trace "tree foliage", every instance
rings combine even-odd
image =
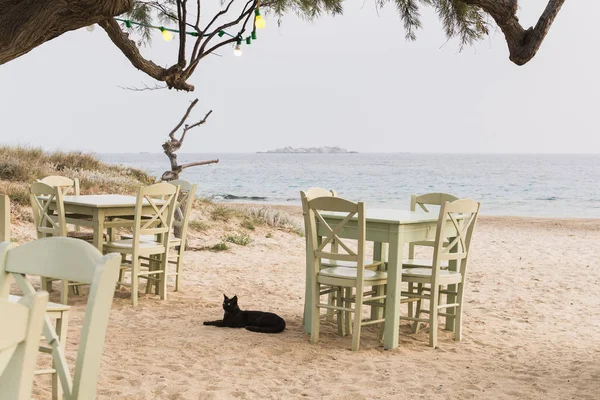
[[[337,15],[343,13],[342,0],[225,0],[221,0],[221,10],[211,15],[204,15],[203,0],[80,0],[76,2],[66,2],[62,0],[47,0],[40,2],[33,0],[0,0],[0,61],[0,65],[26,53],[37,46],[65,32],[96,23],[104,29],[111,40],[131,62],[133,66],[172,89],[187,91],[193,91],[195,87],[187,82],[203,58],[224,46],[241,41],[244,36],[255,30],[254,17],[257,8],[276,16],[279,21],[286,14],[294,13],[311,21],[325,14]],[[510,60],[519,65],[525,64],[535,56],[565,0],[550,0],[535,26],[527,29],[523,28],[516,14],[518,9],[517,0],[376,0],[378,6],[394,3],[406,31],[406,40],[417,40],[417,31],[421,28],[420,13],[422,7],[432,7],[440,18],[446,37],[458,39],[461,47],[471,44],[487,35],[491,24],[495,23],[504,34],[508,47]],[[192,32],[192,36],[184,34],[177,35],[179,42],[178,58],[170,66],[162,67],[141,55],[140,48],[151,40],[151,27],[134,25],[126,26],[111,17],[117,16],[149,25],[163,24],[175,28],[180,32]],[[234,33],[225,35],[221,34],[224,30]]]

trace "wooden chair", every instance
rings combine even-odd
[[[446,202],[452,202],[459,199],[458,197],[444,193],[427,193],[429,194],[417,195],[411,195],[410,211],[415,211],[418,209],[422,210],[426,212],[431,212],[433,206],[440,207]],[[409,243],[408,252],[408,259],[403,261],[403,267],[407,268],[420,267],[432,267],[433,259],[421,258],[415,258],[415,246],[420,246],[433,247],[435,243],[434,241],[419,241]],[[448,263],[444,262],[443,267],[447,269]]]
[[[470,199],[462,199],[451,202],[446,202],[441,206],[439,216],[434,244],[433,265],[429,267],[413,268],[402,268],[402,280],[409,283],[409,291],[401,294],[409,298],[403,301],[416,302],[416,316],[401,317],[401,319],[415,321],[415,332],[417,332],[421,322],[429,322],[429,344],[433,347],[437,347],[438,316],[445,316],[447,325],[448,316],[454,317],[454,340],[461,341],[461,329],[464,286],[468,258],[472,236],[479,213],[480,203]],[[455,231],[451,233],[450,239],[446,230],[447,221],[451,221]],[[429,303],[429,310],[422,309],[422,302],[425,298]],[[443,261],[450,262],[448,269],[442,269]],[[455,308],[455,313],[448,313],[448,308]],[[422,313],[429,314],[428,318],[421,318]],[[446,294],[446,302],[440,297]]]
[[[50,236],[72,237],[90,242],[93,240],[93,233],[86,233],[75,231],[67,231],[67,224],[77,222],[78,218],[72,215],[66,216],[63,201],[64,189],[60,186],[51,186],[42,182],[33,182],[30,187],[30,198],[36,231],[37,237],[42,238]],[[75,288],[81,283],[63,281],[61,292],[61,303],[67,304],[69,288]],[[51,292],[52,279],[42,279],[42,288]],[[70,179],[62,177],[53,177],[58,178]],[[51,205],[55,208],[52,211]]]
[[[6,195],[0,195],[0,242],[6,241],[6,242],[10,241],[10,198]]]
[[[120,256],[116,254],[103,255],[92,245],[83,241],[64,237],[51,237],[36,240],[19,246],[8,243],[0,243],[0,298],[7,298],[13,278],[25,296],[37,293],[25,275],[49,276],[56,279],[74,281],[90,284],[90,290],[83,320],[76,360],[74,379],[70,374],[63,347],[58,338],[48,316],[44,317],[44,335],[49,347],[42,350],[53,355],[53,366],[57,371],[66,400],[94,399],[96,395],[96,383],[99,373],[106,330],[120,264]],[[39,335],[37,339],[36,350],[39,343]]]
[[[18,303],[9,302],[6,298],[0,298],[0,317],[3,322],[0,331],[0,400],[30,400],[40,337],[42,330],[48,296],[48,292],[40,292],[23,297]]]
[[[175,208],[175,204],[180,187],[167,183],[158,183],[153,185],[139,188],[138,192],[133,225],[133,237],[129,239],[123,239],[105,243],[103,247],[106,252],[117,252],[121,254],[123,261],[121,267],[122,272],[128,269],[131,273],[131,283],[124,282],[124,276],[121,272],[118,284],[131,287],[132,306],[137,306],[138,298],[139,278],[144,278],[148,280],[148,285],[153,279],[159,282],[159,294],[161,299],[166,299],[166,270],[170,247],[169,238],[173,223]],[[143,214],[142,204],[149,203],[153,210],[150,214]],[[158,235],[159,240],[147,240]],[[141,239],[144,235],[148,235],[145,240]],[[158,268],[154,267],[155,262],[159,264]],[[142,264],[143,260],[147,264]]]
[[[195,193],[198,185],[185,180],[173,180],[168,183],[179,187],[179,194],[177,198],[173,220],[173,231],[169,238],[169,247],[175,250],[169,252],[168,264],[175,264],[175,272],[167,272],[165,276],[176,276],[175,287],[175,292],[180,289],[182,282],[182,278],[183,258],[185,251],[187,240],[187,234],[189,219],[195,198]],[[143,235],[139,238],[144,241],[156,241],[158,237],[150,235]],[[150,293],[152,287],[152,283],[156,283],[156,281],[150,281],[146,289],[146,293]],[[122,235],[121,239],[131,239],[132,235]],[[158,284],[156,288],[158,293]]]
[[[50,186],[59,187],[61,188],[63,196],[68,195],[80,195],[80,183],[78,178],[71,179],[63,176],[54,175],[52,176],[48,176],[37,180],[37,182],[41,182],[46,184]]]
[[[315,343],[319,340],[320,320],[320,308],[333,309],[338,315],[338,332],[343,335],[346,313],[355,313],[352,331],[352,351],[359,350],[361,327],[365,325],[384,322],[384,319],[362,320],[362,312],[363,304],[368,304],[374,306],[384,306],[385,295],[376,296],[373,291],[365,293],[365,287],[382,286],[387,285],[387,273],[383,271],[374,271],[365,268],[365,228],[366,224],[364,202],[354,203],[338,197],[318,197],[311,200],[303,199],[304,207],[307,211],[305,218],[305,224],[307,228],[307,257],[310,261],[309,270],[312,283],[310,290],[312,304],[311,343]],[[357,251],[352,250],[338,235],[354,216],[357,220]],[[336,225],[332,227],[326,223],[320,212],[324,211],[334,211],[344,213],[345,217]],[[333,260],[349,262],[357,266],[353,268],[341,266],[322,268],[322,258]],[[336,290],[336,304],[321,303],[320,299],[324,289]],[[320,242],[317,233],[317,220],[327,232],[326,236]],[[349,288],[344,298],[342,292],[343,288]],[[357,291],[353,296],[349,296],[353,287]],[[331,247],[335,245],[336,250],[327,250],[327,245]]]

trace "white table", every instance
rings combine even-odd
[[[93,228],[93,243],[102,253],[104,229],[108,228],[132,226],[132,222],[120,221],[109,221],[115,217],[133,216],[135,213],[135,208],[137,200],[137,196],[110,194],[104,194],[100,195],[89,195],[67,196],[63,197],[64,208],[66,214],[71,213],[91,217],[91,220],[87,219],[77,219],[77,224],[83,226],[89,226]],[[142,213],[152,213],[153,207],[144,199]],[[159,200],[154,204],[161,204]]]
[[[381,243],[389,243],[388,266],[388,277],[385,312],[384,335],[384,349],[392,349],[398,346],[400,308],[400,299],[402,276],[403,245],[406,243],[425,240],[433,240],[436,232],[439,214],[420,211],[368,208],[366,212],[366,240],[375,242],[374,259],[381,259]],[[334,229],[348,213],[322,212],[325,221]],[[344,238],[357,239],[356,223],[351,220],[345,226],[339,236]],[[305,322],[305,332],[311,332],[311,320],[312,304],[309,296],[306,301],[307,306]],[[447,235],[450,237],[456,234],[456,230],[451,221],[446,223]],[[309,260],[307,256],[307,264],[306,285],[312,285],[312,278],[309,273]],[[317,229],[318,235],[326,235],[328,232],[320,223]],[[452,329],[455,318],[447,317],[447,328]]]

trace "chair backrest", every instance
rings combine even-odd
[[[0,332],[0,399],[9,400],[30,400],[38,350],[48,299],[48,292],[39,292],[22,298],[18,303],[9,302],[7,296],[0,299],[0,318],[2,325]]]
[[[433,266],[434,270],[432,274],[435,283],[439,277],[442,261],[457,261],[456,270],[461,272],[463,283],[465,278],[467,262],[469,253],[472,235],[477,221],[480,208],[480,203],[470,199],[460,199],[450,203],[446,202],[441,206],[439,215],[435,240],[433,260]],[[450,230],[448,230],[448,221],[451,221]]]
[[[320,197],[334,197],[337,195],[335,191],[317,187],[312,187],[305,191],[300,191],[301,197],[302,198],[307,198],[308,200],[312,200],[313,198]]]
[[[187,234],[187,229],[192,207],[194,202],[197,185],[185,180],[174,180],[169,182],[171,184],[179,187],[179,194],[177,197],[174,214],[173,221],[174,232],[175,236],[182,239],[182,244],[185,248],[185,242]]]
[[[10,219],[10,198],[6,195],[0,195],[0,242],[6,241],[6,242],[10,241],[10,226],[11,228]]]
[[[53,356],[65,395],[65,399],[94,399],[96,394],[96,382],[98,377],[108,319],[122,257],[116,253],[102,255],[95,247],[84,241],[63,237],[50,237],[29,242],[20,246],[5,242],[0,244],[0,298],[5,298],[8,294],[13,278],[25,295],[34,294],[35,290],[24,275],[35,275],[90,284],[90,289],[81,332],[73,381],[64,354],[58,342],[56,334],[49,319],[45,318],[44,333],[53,351]]]
[[[141,235],[163,235],[163,242],[168,245],[169,236],[173,223],[176,202],[179,190],[179,187],[168,183],[158,183],[152,185],[139,188],[137,198],[135,212],[133,234],[134,246],[137,247]],[[144,211],[143,207],[148,205],[152,206],[150,211]]]
[[[44,183],[50,186],[60,187],[63,195],[80,195],[80,183],[78,178],[71,179],[67,177],[56,175],[51,175],[53,176],[48,176],[36,181]]]
[[[37,238],[45,237],[48,233],[54,236],[67,236],[67,230],[63,199],[63,192],[59,186],[51,186],[42,182],[33,182],[30,187],[30,199],[36,228]],[[53,209],[57,212],[54,214]]]
[[[304,196],[303,200],[303,206],[307,211],[304,217],[307,234],[307,256],[312,258],[311,268],[314,275],[320,270],[321,259],[325,258],[330,260],[349,261],[357,264],[357,278],[362,288],[364,265],[366,215],[364,202],[355,203],[338,197],[328,196],[330,197],[319,197],[309,200]],[[350,229],[350,221],[356,222],[357,239],[356,244],[357,251],[352,249],[350,241],[339,236],[344,229]],[[339,222],[327,224],[323,216],[323,212],[337,212],[340,217]],[[321,232],[322,239],[320,242],[317,233]],[[317,223],[321,226],[321,230],[317,230]]]
[[[435,206],[439,207],[446,202],[452,202],[459,199],[458,197],[445,193],[429,193],[421,195],[411,195],[410,210],[412,211],[421,210],[427,212],[431,212],[431,207],[427,206]],[[413,260],[414,256],[415,246],[426,246],[430,247],[434,246],[434,241],[419,241],[409,243],[409,247],[408,258]]]

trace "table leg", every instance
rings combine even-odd
[[[384,349],[395,349],[398,345],[400,315],[400,308],[402,271],[403,232],[399,226],[390,227],[390,234],[388,262],[388,278],[386,298],[384,334]]]
[[[387,251],[387,243],[375,242],[374,241],[373,258],[374,261],[386,261]],[[383,318],[384,311],[382,307],[371,307],[371,319],[375,319],[374,320]],[[384,286],[377,286],[372,289],[376,291],[376,296],[381,296],[385,294],[384,292],[385,290]],[[384,270],[385,266],[382,264],[379,268],[379,270]]]
[[[99,209],[94,212],[93,219],[93,230],[94,228],[93,237],[93,243],[96,248],[102,253],[103,247],[104,225],[105,216],[102,209]]]
[[[67,335],[68,319],[69,311],[65,310],[61,312],[60,317],[56,321],[56,333],[58,337],[60,342],[60,346],[64,354],[67,339]],[[61,400],[63,396],[62,386],[57,372],[52,373],[52,400]],[[54,369],[57,370],[57,363],[53,360],[52,364]]]

